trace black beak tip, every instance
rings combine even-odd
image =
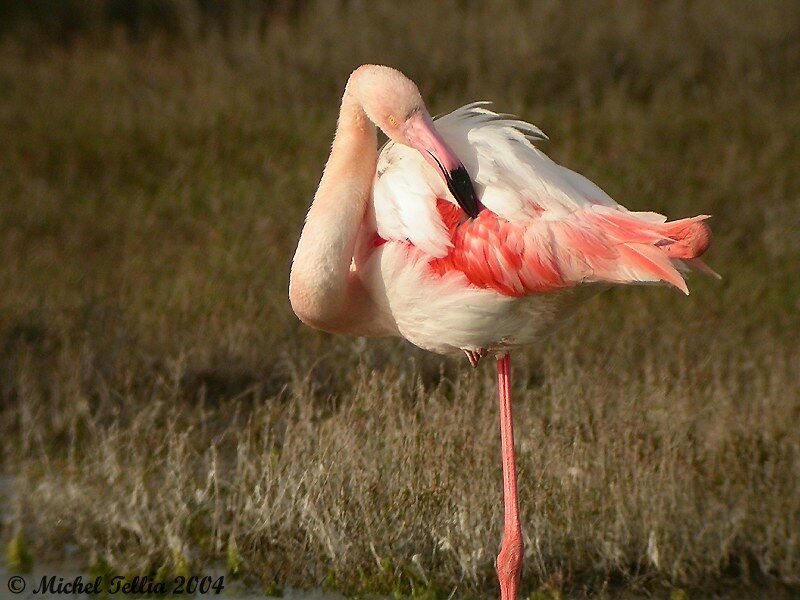
[[[477,217],[482,207],[478,199],[468,172],[464,166],[460,165],[459,167],[447,173],[446,178],[449,189],[462,209],[473,219]]]

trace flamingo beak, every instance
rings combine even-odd
[[[422,154],[426,161],[439,171],[453,196],[461,208],[473,219],[477,217],[482,207],[475,192],[473,184],[467,171],[463,164],[449,147],[436,130],[432,120],[426,111],[422,110],[409,117],[404,126],[403,131],[407,144]]]

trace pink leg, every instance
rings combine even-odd
[[[520,523],[517,490],[517,480],[514,451],[513,426],[510,385],[510,356],[506,354],[497,362],[502,459],[504,491],[504,530],[502,546],[496,562],[496,567],[499,580],[502,600],[516,600],[522,564],[523,552],[522,532]]]

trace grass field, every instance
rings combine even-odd
[[[666,288],[617,289],[594,300],[559,334],[514,357],[516,429],[526,555],[522,590],[536,598],[636,593],[675,598],[745,590],[786,598],[800,590],[800,10],[789,0],[754,6],[747,2],[581,3],[449,2],[316,3],[270,13],[253,24],[242,11],[226,31],[213,29],[185,2],[178,32],[90,28],[56,44],[8,30],[0,44],[0,415],[3,472],[13,478],[2,534],[13,567],[21,546],[38,561],[57,560],[72,546],[88,567],[128,572],[203,572],[216,564],[267,587],[325,585],[351,594],[388,593],[419,598],[484,597],[495,593],[493,562],[501,537],[501,480],[493,369],[452,362],[416,350],[402,341],[341,338],[312,331],[295,320],[287,300],[288,271],[294,245],[329,148],[341,92],[349,71],[363,62],[391,63],[417,81],[434,115],[482,98],[539,125],[550,137],[546,152],[594,180],[628,208],[656,210],[673,218],[710,212],[716,237],[707,261],[725,277],[722,282],[693,277],[688,298]]]

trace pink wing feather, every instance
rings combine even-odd
[[[576,212],[568,218],[553,221],[534,220],[526,224],[511,223],[488,210],[482,211],[476,220],[469,220],[459,208],[443,200],[438,200],[438,210],[449,232],[452,246],[446,257],[432,259],[429,264],[433,274],[442,275],[452,270],[461,271],[474,286],[493,289],[505,295],[519,297],[530,294],[546,292],[590,282],[628,283],[654,281],[665,281],[688,294],[685,281],[670,259],[695,259],[709,246],[710,233],[703,216],[667,223],[656,223],[638,220],[635,213],[625,213],[612,209],[598,207]]]

